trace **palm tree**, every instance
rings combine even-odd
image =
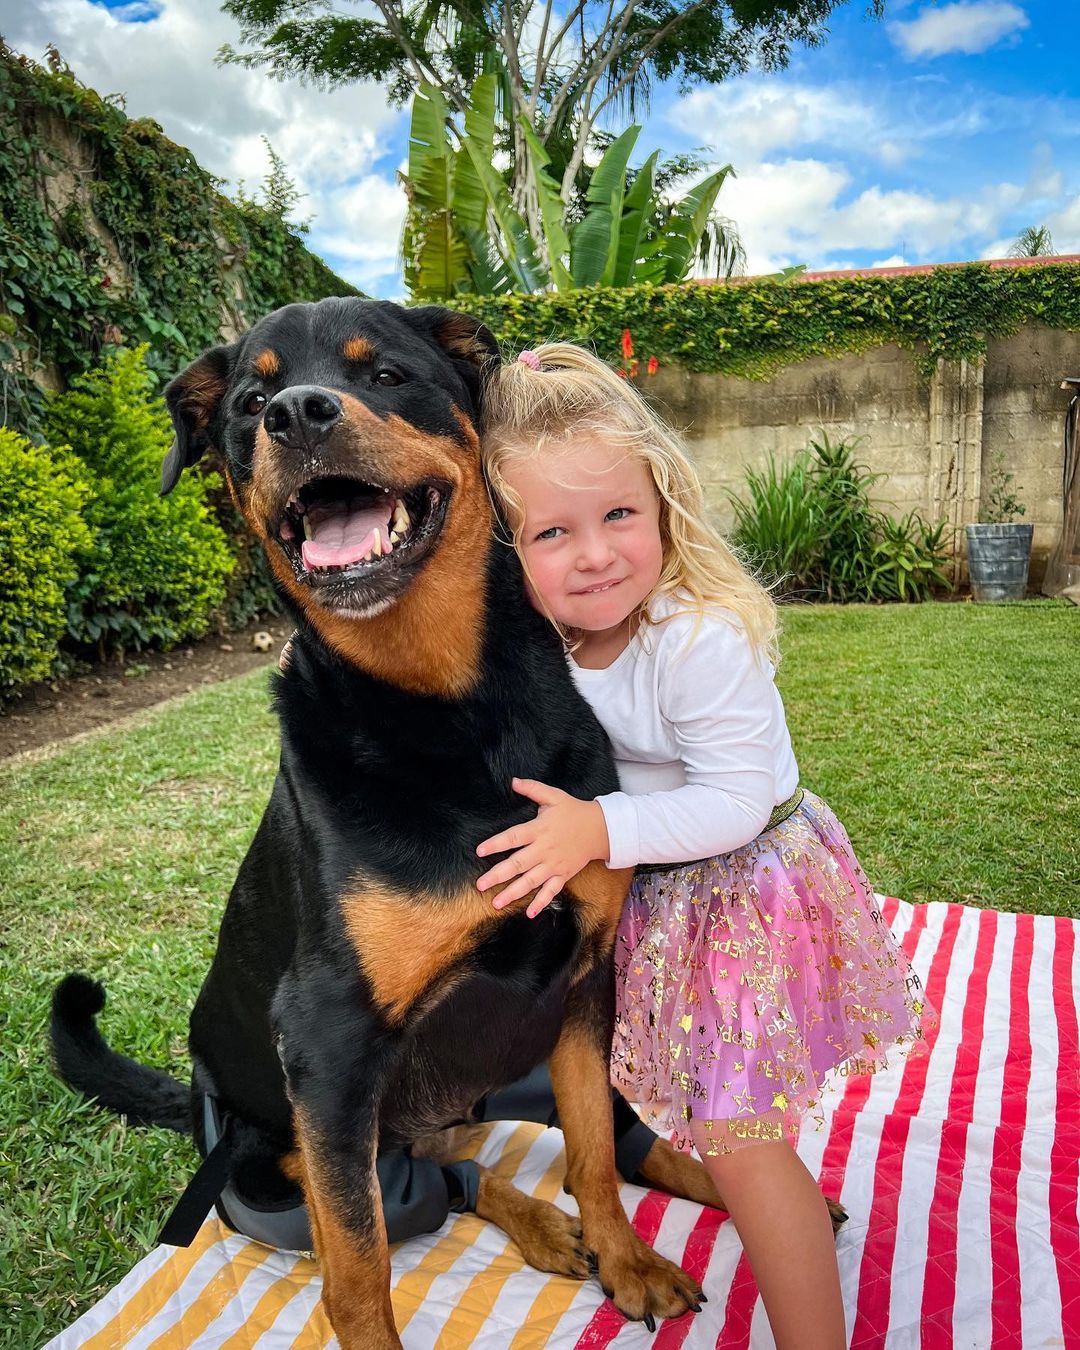
[[[1055,249],[1049,229],[1045,226],[1030,226],[1021,231],[1011,245],[1008,256],[1015,258],[1028,258],[1055,255]]]

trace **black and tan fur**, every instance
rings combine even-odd
[[[608,1078],[613,1019],[612,939],[629,875],[591,864],[537,920],[526,919],[524,901],[497,913],[477,890],[476,843],[529,817],[534,809],[510,790],[512,775],[538,779],[587,799],[617,786],[606,738],[571,682],[556,634],[526,603],[516,556],[499,537],[480,468],[477,412],[485,369],[499,358],[493,338],[476,321],[436,307],[407,310],[382,302],[330,300],[278,310],[235,343],[210,350],[172,383],[166,395],[178,438],[163,470],[164,491],[211,446],[220,453],[235,502],[260,540],[298,625],[288,669],[275,680],[282,760],[269,805],[231,893],[213,962],[191,1017],[196,1090],[212,1092],[239,1125],[232,1165],[245,1195],[270,1201],[303,1184],[333,1326],[345,1350],[388,1350],[399,1345],[389,1299],[389,1264],[375,1172],[376,1153],[470,1118],[476,1102],[548,1058],[567,1149],[567,1183],[580,1207],[580,1225],[489,1175],[482,1178],[479,1211],[504,1226],[536,1264],[584,1277],[593,1261],[601,1284],[628,1317],[653,1322],[698,1307],[698,1284],[635,1237],[617,1197]],[[411,496],[425,514],[409,550],[339,572],[308,572],[282,533],[289,499],[341,478]],[[53,1039],[63,1076],[116,1109],[132,1110],[132,1084],[111,1059],[89,1068],[61,1015]],[[658,1143],[642,1168],[646,1179],[704,1203],[718,1200],[700,1165]]]

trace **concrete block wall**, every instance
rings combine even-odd
[[[787,459],[823,430],[833,440],[860,437],[860,460],[885,477],[873,492],[876,502],[900,516],[916,508],[929,520],[948,519],[954,541],[957,581],[964,575],[964,524],[978,520],[993,460],[999,452],[1027,509],[1024,519],[1035,524],[1031,581],[1037,586],[1061,525],[1061,438],[1067,395],[1058,388],[1062,376],[1080,374],[1080,334],[1031,327],[1012,338],[992,341],[984,361],[940,363],[934,377],[921,376],[911,354],[892,345],[873,349],[859,356],[807,359],[762,382],[664,367],[642,383],[643,389],[685,435],[719,526],[729,528],[733,518],[727,492],[743,492],[747,467],[763,468],[770,456]]]
[[[1033,562],[1040,560],[1040,578],[1045,559],[1057,539],[1062,520],[1063,420],[1070,395],[1059,388],[1062,376],[1080,377],[1080,334],[1031,327],[1013,337],[990,344],[985,365],[982,462],[984,490],[994,460],[1000,455],[1007,470],[1015,474],[1014,489],[1027,508],[1024,520],[1034,523]]]

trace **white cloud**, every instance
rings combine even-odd
[[[738,172],[744,164],[758,162],[769,152],[813,145],[839,146],[876,140],[879,115],[853,88],[841,86],[811,87],[780,78],[747,77],[712,88],[694,90],[671,107],[665,120],[689,136],[708,139],[720,159],[731,161]]]
[[[944,146],[952,153],[957,142],[1001,129],[1013,129],[1033,116],[1030,104],[985,92],[931,82],[914,88],[909,80],[900,90],[893,85],[851,80],[815,87],[781,74],[769,76],[749,75],[714,88],[697,89],[669,105],[662,120],[694,143],[706,141],[717,162],[730,161],[738,173],[770,157],[811,149],[830,158],[892,170],[930,153],[940,155]]]
[[[1060,254],[1080,254],[1080,193],[1058,210],[1050,213],[1042,223],[1049,229],[1054,242],[1056,252]]]
[[[840,270],[849,265],[850,251],[863,250],[886,266],[979,256],[988,242],[1006,234],[1023,204],[1041,219],[1060,201],[1064,177],[1054,166],[1049,145],[1066,139],[1045,129],[1046,102],[931,81],[873,85],[867,79],[814,88],[784,76],[749,76],[713,90],[697,90],[669,109],[665,120],[699,141],[707,134],[714,161],[732,160],[739,176],[723,186],[718,208],[738,224],[751,273],[805,261],[813,270]],[[1024,182],[1010,182],[992,147],[1005,134],[1040,127]],[[941,187],[922,186],[910,165],[920,160]],[[1053,99],[1048,107],[1064,118],[1069,107]],[[988,183],[979,182],[979,164]]]
[[[333,258],[338,273],[361,289],[385,298],[400,299],[404,296],[398,260],[398,246],[406,208],[405,196],[398,186],[379,175],[367,175],[358,182],[329,193],[321,199],[323,208],[311,229],[309,244],[321,256]],[[348,222],[363,220],[364,230],[355,230]],[[336,224],[341,221],[347,228]]]
[[[913,21],[888,23],[887,32],[908,59],[930,58],[953,52],[972,54],[983,52],[1008,35],[1018,33],[1029,26],[1029,21],[1023,9],[1007,0],[974,0],[974,3],[957,3],[925,8]]]
[[[896,167],[904,163],[911,157],[912,147],[902,141],[887,139],[880,142],[877,148],[879,157],[882,163],[889,167]]]
[[[1059,200],[1064,191],[1064,177],[1061,171],[1054,169],[1051,146],[1043,142],[1035,146],[1032,153],[1032,164],[1024,190],[1024,199],[1034,203]]]
[[[837,270],[856,265],[847,261],[825,262],[821,259],[842,258],[850,250],[867,250],[881,258],[873,266],[894,266],[952,257],[958,260],[978,251],[980,240],[999,234],[1023,198],[1024,188],[1010,183],[987,185],[972,193],[940,198],[928,193],[870,185],[845,202],[853,182],[846,170],[812,159],[759,164],[723,188],[721,210],[736,221],[747,253],[747,271],[755,274],[802,262],[814,270]],[[1080,231],[1080,206],[1076,226]]]
[[[242,180],[252,193],[270,168],[260,136],[267,136],[305,197],[296,208],[297,216],[312,218],[311,241],[333,267],[362,288],[389,281],[398,288],[396,253],[404,197],[390,168],[380,172],[379,160],[393,141],[397,154],[405,113],[389,107],[384,91],[375,84],[352,86],[331,92],[269,79],[264,72],[214,65],[215,53],[223,43],[237,40],[236,25],[210,0],[162,0],[152,5],[139,0],[124,11],[110,11],[87,0],[45,0],[31,7],[22,0],[0,0],[0,29],[14,48],[39,59],[47,43],[53,43],[81,80],[104,95],[121,91],[129,116],[152,116],[172,139],[190,149],[202,166],[234,187]],[[116,15],[134,9],[152,17],[127,23]],[[337,254],[317,241],[338,240],[348,251]],[[400,198],[397,218],[392,204]]]
[[[818,238],[822,221],[832,213],[836,199],[850,181],[845,171],[815,160],[790,160],[780,163],[759,165],[725,184],[720,200],[721,210],[736,221],[747,253],[747,271],[752,274],[766,272],[821,256],[826,251]]]
[[[1021,199],[1022,189],[1013,184],[1000,184],[984,188],[970,197],[936,198],[928,194],[899,190],[884,190],[876,186],[869,188],[851,203],[837,211],[831,227],[838,232],[848,247],[876,248],[902,243],[906,254],[927,255],[942,247],[956,246],[973,237],[984,236],[999,225],[1002,218]]]

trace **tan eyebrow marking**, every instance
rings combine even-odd
[[[372,343],[364,338],[356,337],[347,340],[342,348],[344,357],[349,361],[360,362],[372,359],[375,353],[375,349]]]
[[[276,353],[270,349],[265,349],[256,356],[254,363],[254,369],[261,376],[268,378],[277,374],[280,368],[280,362]]]

